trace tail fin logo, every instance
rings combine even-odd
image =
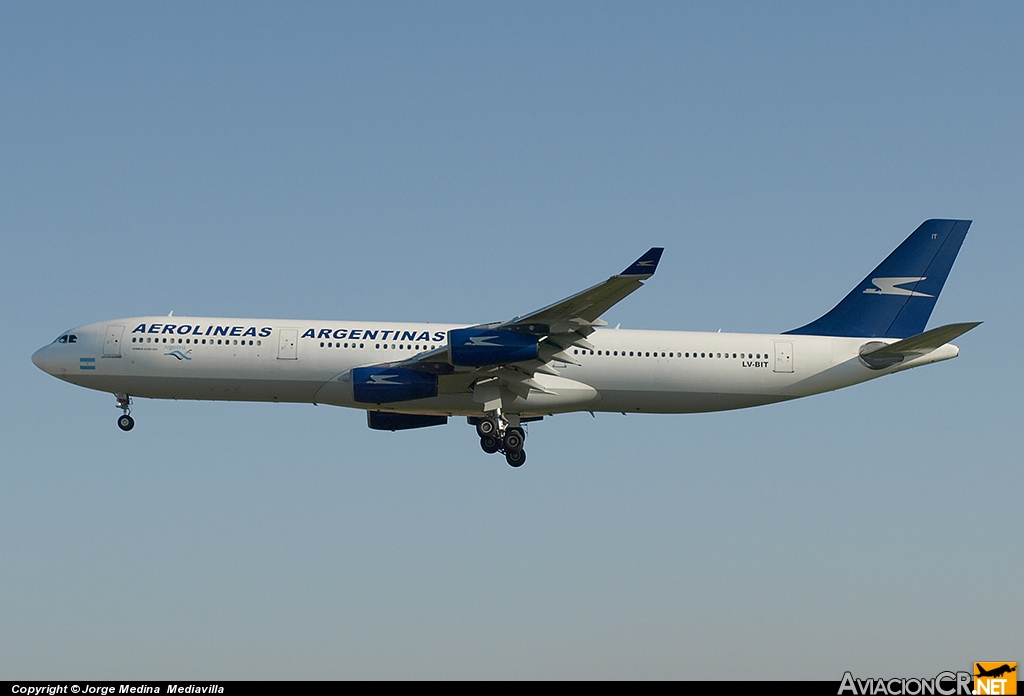
[[[866,288],[863,292],[866,294],[874,294],[904,296],[933,298],[935,296],[904,288],[898,286],[915,283],[926,280],[926,277],[891,277],[889,278],[872,278],[871,281],[874,287]]]

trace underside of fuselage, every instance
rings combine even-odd
[[[440,394],[436,397],[396,403],[360,404],[353,401],[350,384],[342,382],[324,383],[317,381],[169,377],[119,376],[69,374],[58,376],[65,381],[93,390],[142,398],[177,400],[271,402],[278,403],[306,403],[424,415],[481,416],[485,414],[482,404],[473,401],[473,392]],[[645,391],[605,389],[599,392],[592,389],[580,396],[533,394],[525,399],[515,395],[506,395],[502,410],[526,417],[535,417],[576,411],[679,414],[732,410],[780,402],[793,396],[746,393],[711,393],[695,391]]]

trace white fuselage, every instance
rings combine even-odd
[[[88,325],[66,332],[75,342],[53,343],[37,351],[32,359],[41,369],[68,382],[105,392],[151,398],[319,403],[364,409],[435,415],[481,415],[484,407],[473,400],[472,383],[480,373],[444,376],[437,397],[379,405],[355,402],[348,374],[352,368],[400,361],[446,345],[447,331],[463,325],[176,317],[138,317]],[[587,338],[594,349],[571,348],[566,352],[580,363],[552,362],[559,376],[537,373],[534,377],[545,389],[530,391],[527,397],[505,394],[502,406],[508,412],[534,416],[573,411],[672,413],[703,412],[756,406],[838,389],[900,370],[956,357],[959,349],[949,343],[923,357],[884,369],[871,369],[858,357],[861,346],[877,339],[816,336],[598,329]]]

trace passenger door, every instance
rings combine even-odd
[[[298,329],[281,329],[279,339],[279,348],[278,359],[283,360],[297,360],[297,347]]]
[[[775,361],[774,372],[779,373],[791,373],[794,371],[793,360],[793,343],[789,342],[774,342],[775,352]]]
[[[102,356],[105,357],[121,357],[121,342],[124,329],[124,325],[113,325],[107,327]]]

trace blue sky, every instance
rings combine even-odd
[[[1021,660],[1021,440],[1021,220],[1024,90],[1023,10],[1012,3],[651,3],[95,4],[7,3],[0,10],[0,304],[4,325],[0,530],[0,678],[718,678],[774,678],[931,675],[979,660]],[[563,415],[530,427],[529,462],[519,471],[483,454],[466,424],[395,434],[368,431],[361,412],[301,405],[137,401],[133,433],[116,430],[113,397],[65,385],[33,368],[30,353],[73,325],[143,313],[469,323],[501,319],[548,304],[615,273],[653,244],[667,247],[658,275],[605,317],[628,328],[776,332],[799,326],[827,311],[917,225],[930,216],[975,220],[930,322],[986,321],[960,340],[960,358],[828,395],[747,411],[690,416]]]

